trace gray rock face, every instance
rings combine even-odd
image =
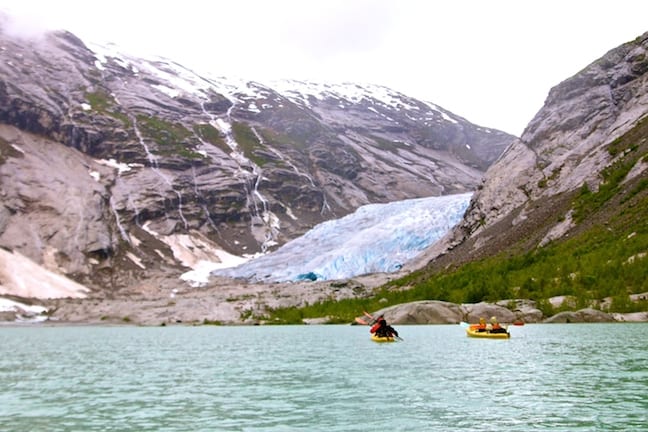
[[[545,320],[544,323],[591,323],[614,322],[616,321],[613,316],[599,310],[589,308],[571,312],[569,311],[561,312]]]
[[[264,84],[230,80],[198,74],[170,61],[130,58],[96,46],[91,50],[71,33],[54,33],[29,41],[5,34],[0,20],[0,193],[0,246],[19,252],[94,287],[123,287],[153,271],[179,272],[184,268],[162,237],[197,234],[232,254],[253,253],[277,247],[325,220],[346,215],[364,204],[475,190],[484,171],[514,138],[504,133],[477,126],[437,106],[376,86],[342,85],[332,86],[295,82]]]
[[[464,321],[472,323],[478,323],[480,318],[484,318],[488,321],[492,316],[496,317],[499,322],[506,323],[510,323],[521,318],[515,314],[515,313],[503,306],[483,302],[475,304],[466,304],[462,305],[465,312],[465,317]]]
[[[544,106],[527,126],[521,138],[512,144],[486,174],[482,188],[475,197],[470,223],[472,232],[476,230],[476,218],[488,224],[495,222],[516,208],[545,197],[576,189],[587,183],[595,191],[598,187],[600,171],[611,162],[612,157],[603,147],[630,129],[647,112],[648,100],[647,84],[648,80],[648,32],[636,40],[614,49],[573,77],[556,86],[550,91]]]
[[[551,89],[543,107],[531,121],[520,138],[515,140],[488,170],[471,203],[463,221],[420,259],[425,262],[441,255],[470,239],[474,242],[472,247],[475,251],[533,215],[538,218],[542,209],[556,197],[568,193],[586,185],[593,191],[597,190],[602,179],[600,174],[614,159],[606,149],[607,145],[634,127],[648,112],[648,32],[635,40],[610,51],[577,74]],[[571,215],[566,212],[556,224],[548,227],[543,243],[564,235],[570,228]]]
[[[41,262],[46,262],[49,252],[60,255],[49,262],[52,271],[58,270],[62,273],[87,273],[88,258],[94,254],[105,254],[112,250],[115,242],[110,225],[111,221],[108,192],[106,186],[90,177],[93,169],[102,170],[90,158],[71,148],[60,146],[53,147],[50,141],[30,134],[25,134],[16,128],[0,125],[0,135],[6,139],[19,154],[15,157],[9,157],[0,167],[0,183],[4,213],[0,238],[1,244],[6,248],[18,250],[30,257],[42,257]],[[110,175],[112,171],[103,169],[104,173]]]
[[[397,305],[386,309],[375,312],[375,316],[384,315],[385,319],[390,323],[397,324],[455,324],[463,320],[464,312],[459,305],[447,302],[437,301],[421,301]]]
[[[417,301],[393,306],[374,312],[373,315],[378,316],[383,315],[389,323],[398,324],[456,324],[462,322],[469,322],[473,323],[478,322],[481,317],[488,319],[494,315],[500,322],[510,323],[522,317],[503,306],[490,303],[466,304],[460,305],[448,302],[438,301]]]
[[[561,312],[546,319],[540,310],[536,309],[531,301],[519,299],[516,303],[516,309],[512,310],[502,305],[491,303],[464,304],[460,305],[448,302],[434,301],[420,301],[401,304],[377,311],[371,314],[376,317],[382,315],[391,324],[456,324],[462,322],[477,323],[482,316],[488,321],[492,317],[496,317],[498,322],[509,324],[519,321],[526,323],[583,323],[629,321],[645,321],[646,317],[644,312],[641,316],[631,317],[619,316],[618,319],[607,313],[592,308]]]

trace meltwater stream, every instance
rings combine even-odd
[[[648,431],[648,324],[556,324],[513,327],[511,340],[483,340],[467,338],[461,326],[397,326],[404,342],[380,345],[370,341],[366,326],[210,327],[0,327],[0,430],[5,431],[443,431]]]

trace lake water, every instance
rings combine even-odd
[[[512,327],[510,340],[468,339],[460,326],[396,326],[405,341],[383,345],[370,341],[367,326],[174,327],[0,327],[0,431],[427,431],[648,431],[648,324],[555,324]]]

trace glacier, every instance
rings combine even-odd
[[[304,280],[340,280],[364,274],[397,271],[440,238],[459,222],[468,206],[472,193],[413,199],[383,204],[371,204],[360,207],[353,213],[341,218],[324,222],[316,226],[302,236],[287,243],[275,251],[258,257],[237,266],[212,271],[211,275],[246,279],[255,282],[284,282]]]

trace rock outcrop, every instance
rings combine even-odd
[[[648,112],[648,32],[636,39],[610,51],[575,75],[551,89],[543,107],[531,121],[520,138],[515,140],[488,170],[472,199],[463,221],[450,233],[420,257],[420,266],[461,246],[461,254],[453,253],[452,259],[455,263],[493,254],[525,238],[529,250],[563,237],[574,227],[570,203],[572,195],[582,188],[595,192],[605,182],[602,172],[621,156],[608,149],[611,143],[638,125]],[[628,179],[645,174],[648,164],[641,157],[628,175]]]
[[[612,315],[595,309],[588,308],[575,311],[568,311],[560,312],[548,318],[543,322],[547,323],[590,323],[613,322],[617,321]]]
[[[481,317],[488,319],[495,316],[501,323],[512,323],[518,321],[529,323],[542,322],[543,316],[542,312],[533,307],[533,302],[520,300],[512,301],[506,301],[507,305],[483,302],[474,304],[458,304],[447,302],[431,300],[405,303],[382,309],[371,314],[375,316],[383,315],[389,323],[398,324],[456,324],[462,322],[477,323]],[[511,304],[519,305],[514,311],[510,309]]]
[[[461,322],[477,323],[481,317],[488,319],[495,316],[499,322],[507,324],[518,323],[596,323],[619,322],[648,322],[648,313],[644,312],[628,314],[610,314],[600,310],[589,308],[572,311],[566,311],[560,312],[550,317],[545,317],[539,310],[532,306],[533,302],[526,300],[517,300],[518,305],[527,305],[520,308],[512,310],[501,305],[491,303],[465,304],[460,305],[452,303],[437,301],[423,301],[400,304],[373,312],[374,316],[384,316],[389,323],[394,325],[421,324],[457,324]]]

